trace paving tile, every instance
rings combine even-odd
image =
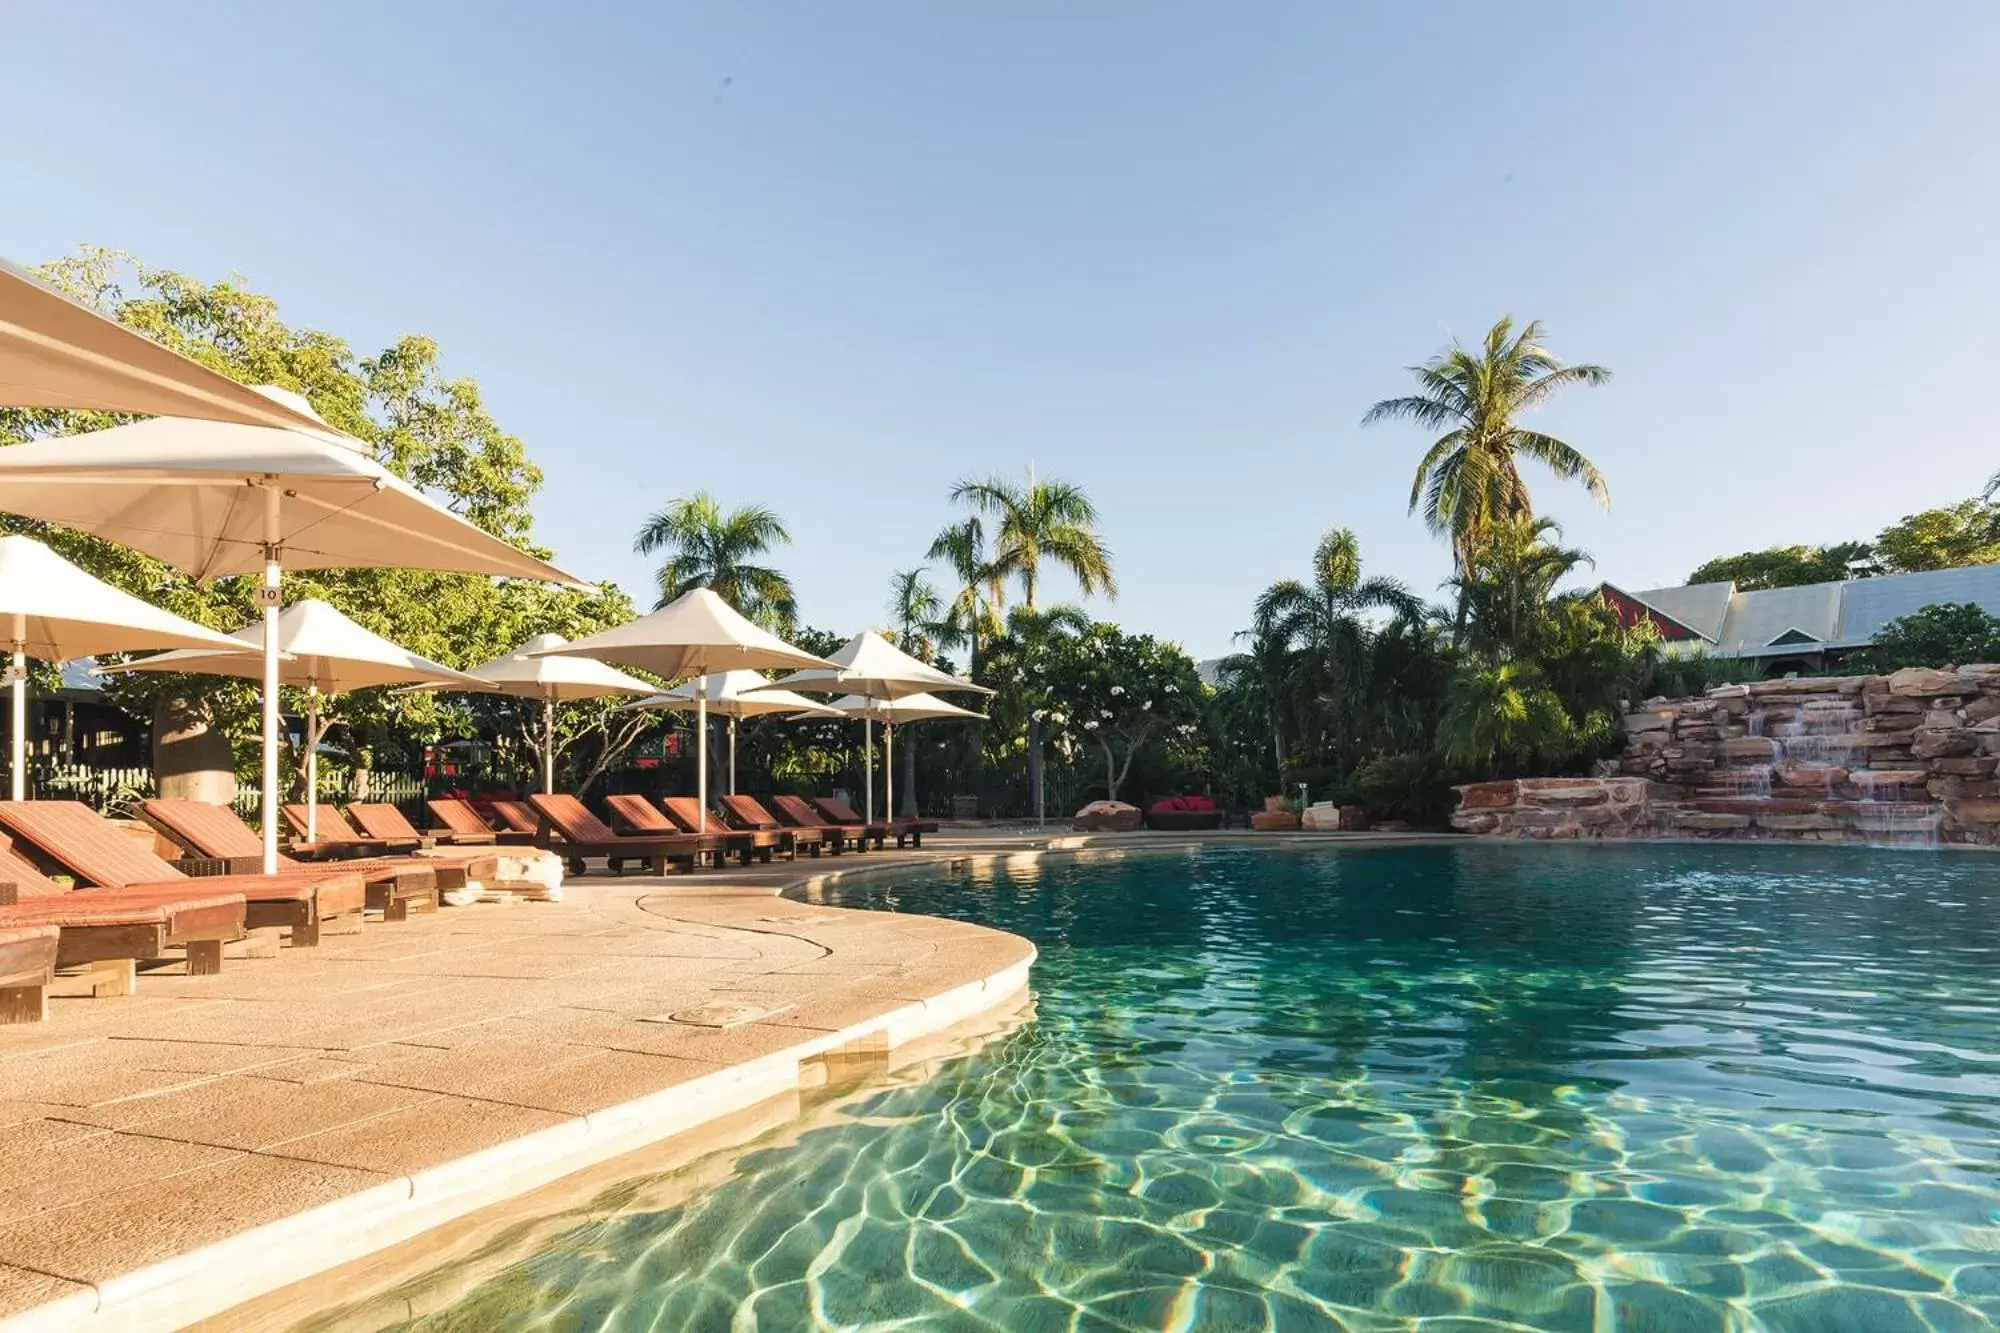
[[[170,1191],[172,1187],[163,1183],[192,1171],[221,1164],[241,1154],[232,1151],[120,1133],[88,1135],[0,1162],[0,1220],[17,1219],[116,1193],[141,1183]],[[16,1262],[41,1269],[47,1266],[13,1254],[0,1245],[0,1262]]]
[[[362,1123],[290,1140],[266,1149],[270,1155],[308,1160],[396,1175],[407,1175],[575,1118],[565,1113],[484,1101],[426,1094],[418,1104]]]
[[[27,1309],[74,1295],[86,1289],[84,1285],[46,1274],[0,1263],[0,1319]]]
[[[218,1159],[164,1181],[148,1178],[115,1194],[0,1222],[0,1264],[14,1264],[82,1282],[98,1282],[387,1181],[393,1177],[369,1171],[265,1155],[220,1153]],[[152,1140],[166,1147],[217,1154],[216,1150]]]
[[[178,1102],[165,1114],[128,1128],[155,1137],[243,1150],[258,1150],[309,1134],[349,1126],[416,1105],[433,1094],[385,1086],[348,1078],[308,1085],[251,1077],[229,1079],[230,1090],[211,1105],[198,1105],[200,1090],[160,1100]]]

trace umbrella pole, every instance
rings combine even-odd
[[[26,616],[17,612],[12,619],[12,652],[7,674],[11,699],[10,767],[11,799],[18,802],[26,800],[26,663],[25,652]]]
[[[553,700],[546,697],[543,701],[543,777],[542,790],[545,795],[553,794],[554,748],[554,723]]]
[[[864,717],[864,763],[865,813],[866,823],[873,824],[873,769],[872,765],[873,745],[872,717]]]
[[[317,757],[319,721],[319,693],[316,682],[308,681],[308,715],[305,739],[307,744],[306,762],[307,814],[307,842],[317,843],[317,830],[316,817],[318,788],[317,773]]]
[[[282,550],[279,538],[281,493],[274,485],[264,485],[264,579],[260,595],[264,611],[264,652],[262,686],[262,728],[263,738],[261,807],[262,811],[263,873],[275,875],[278,863],[279,776],[278,769],[279,692],[279,618],[282,571]]]
[[[892,822],[897,818],[894,797],[893,721],[885,721],[884,733],[885,739],[885,821]]]
[[[708,774],[706,765],[707,757],[707,678],[704,674],[697,677],[696,687],[698,722],[698,773],[697,777],[698,823],[697,833],[705,834],[706,826]]]
[[[728,792],[731,796],[737,793],[737,718],[731,715],[728,722],[729,748],[729,769]]]

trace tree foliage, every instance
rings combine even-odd
[[[666,554],[656,576],[659,595],[656,606],[664,606],[695,588],[709,588],[737,611],[769,628],[782,631],[796,622],[799,608],[789,578],[774,566],[760,562],[773,548],[791,544],[790,533],[775,512],[765,506],[751,505],[727,512],[712,494],[702,492],[674,499],[646,520],[633,542],[636,554]]]
[[[1909,666],[1935,667],[2000,661],[2000,620],[1977,605],[1964,602],[1929,605],[1884,626],[1862,658],[1867,669],[1885,673]]]
[[[1031,469],[1024,484],[997,474],[984,480],[962,480],[952,491],[952,499],[994,519],[993,552],[985,577],[995,582],[1018,578],[1027,610],[1036,611],[1040,573],[1044,559],[1070,572],[1086,595],[1100,592],[1115,598],[1117,587],[1111,554],[1098,531],[1099,511],[1080,486],[1059,480],[1038,479]]]

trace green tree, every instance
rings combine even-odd
[[[1468,606],[1468,639],[1475,648],[1524,647],[1559,584],[1581,565],[1593,563],[1587,552],[1559,545],[1562,529],[1553,519],[1518,515],[1495,524],[1485,545],[1473,555],[1471,564],[1454,581],[1462,601]]]
[[[1875,543],[1889,572],[1914,572],[2000,562],[2000,507],[1981,499],[1967,499],[1956,504],[1909,515],[1881,531]]]
[[[1938,667],[2000,661],[2000,618],[1969,602],[1928,605],[1883,627],[1859,660],[1869,670],[1888,672],[1910,666]]]
[[[1044,559],[1071,572],[1086,595],[1101,592],[1115,598],[1117,590],[1111,555],[1097,530],[1098,512],[1082,488],[1067,482],[1037,479],[1031,468],[1024,485],[998,475],[982,480],[962,480],[952,491],[952,500],[997,519],[990,576],[996,581],[1018,578],[1027,611],[1037,611],[1038,581]]]
[[[1846,542],[1823,546],[1798,545],[1777,547],[1711,560],[1692,571],[1685,580],[1690,584],[1729,582],[1745,591],[1800,586],[1870,576],[1879,572],[1876,547],[1864,542]]]
[[[945,606],[923,569],[919,567],[894,572],[891,577],[891,590],[887,606],[895,631],[893,639],[902,650],[925,661],[932,660],[936,653],[941,625],[945,627]]]
[[[1192,659],[1177,645],[1161,642],[1148,635],[1127,635],[1111,624],[1095,623],[1078,633],[1053,640],[1046,668],[1058,705],[1042,711],[1058,746],[1072,753],[1077,746],[1102,755],[1108,799],[1116,800],[1137,756],[1148,744],[1163,743],[1197,749],[1202,732],[1204,689]]]
[[[1409,503],[1411,513],[1421,512],[1428,528],[1451,541],[1456,570],[1465,571],[1499,522],[1533,515],[1534,507],[1518,463],[1524,457],[1540,463],[1562,479],[1580,482],[1594,499],[1609,507],[1609,487],[1599,470],[1584,454],[1558,438],[1520,426],[1516,419],[1571,385],[1602,385],[1611,377],[1607,368],[1592,364],[1565,365],[1541,345],[1542,325],[1532,320],[1516,333],[1511,318],[1505,316],[1494,324],[1479,351],[1457,344],[1423,365],[1409,368],[1420,384],[1420,393],[1378,401],[1363,417],[1363,426],[1385,420],[1408,420],[1427,430],[1441,431],[1417,466]]]
[[[634,541],[635,554],[666,553],[656,575],[659,596],[656,606],[664,606],[696,587],[708,587],[739,612],[766,626],[782,629],[796,622],[797,601],[790,580],[775,567],[757,562],[775,547],[789,545],[792,537],[774,511],[757,504],[725,512],[712,494],[703,492],[676,498],[647,519]]]

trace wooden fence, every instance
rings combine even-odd
[[[122,814],[131,802],[158,794],[152,769],[144,767],[102,768],[83,765],[51,763],[30,766],[28,788],[32,799],[79,801],[106,814]],[[368,800],[394,803],[409,813],[419,808],[426,794],[423,779],[408,774],[371,772],[368,782]],[[260,815],[261,793],[254,783],[240,784],[232,805],[238,814],[254,821]],[[348,794],[322,790],[322,799],[343,803]]]

